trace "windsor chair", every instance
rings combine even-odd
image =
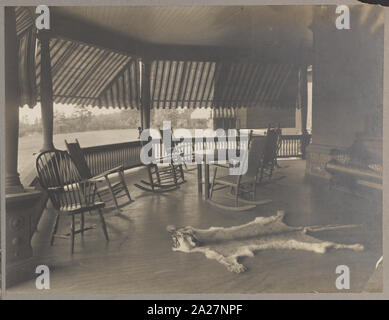
[[[107,241],[109,240],[106,224],[101,209],[105,207],[105,203],[100,201],[96,201],[96,195],[97,189],[95,181],[88,179],[82,179],[72,158],[66,151],[54,150],[42,152],[37,158],[36,167],[39,181],[41,186],[48,194],[54,208],[57,212],[54,225],[52,230],[50,244],[53,245],[55,237],[67,238],[70,237],[71,241],[71,252],[73,255],[74,247],[75,235],[79,233],[83,236],[85,230],[94,229],[90,227],[85,228],[84,220],[84,213],[96,210],[99,215],[104,235]],[[71,217],[71,222],[70,233],[63,235],[57,235],[57,232],[60,216],[65,214]],[[75,230],[75,217],[80,215],[80,229]]]

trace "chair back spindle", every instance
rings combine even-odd
[[[50,199],[55,209],[62,210],[79,207],[86,207],[93,203],[94,203],[96,190],[95,183],[86,181],[83,180],[78,171],[75,164],[70,156],[66,151],[55,150],[41,153],[36,160],[36,166],[40,183],[43,188],[47,191]]]

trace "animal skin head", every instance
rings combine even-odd
[[[191,250],[199,245],[199,242],[191,231],[191,230],[180,229],[178,230],[173,226],[169,226],[168,225],[167,230],[171,235],[173,243],[173,246],[174,250],[187,251],[191,251]]]

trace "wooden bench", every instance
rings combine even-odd
[[[340,184],[347,187],[353,191],[359,186],[370,188],[382,191],[383,187],[382,164],[382,138],[372,137],[363,137],[359,136],[354,142],[352,147],[346,150],[338,150],[334,149],[334,154],[331,160],[326,165],[326,171],[331,174],[330,185],[331,186]],[[348,159],[343,161],[338,161],[339,157]],[[373,169],[375,164],[376,169]]]
[[[331,182],[332,185],[339,182],[339,180],[343,180],[343,184],[347,184],[350,188],[354,184],[360,185],[371,188],[382,190],[382,175],[372,170],[364,169],[349,167],[335,163],[328,162],[326,165],[326,170],[332,175]]]

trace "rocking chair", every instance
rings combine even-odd
[[[261,160],[258,178],[256,183],[261,183],[266,179],[269,181],[272,177],[274,169],[277,165],[277,155],[280,147],[281,139],[280,129],[270,129],[270,126],[265,137],[265,145],[263,157]]]
[[[149,181],[141,180],[139,184],[133,184],[138,188],[144,191],[152,192],[157,193],[162,193],[172,191],[178,189],[180,184],[185,183],[183,169],[181,164],[178,165],[174,164],[173,157],[174,155],[171,148],[168,156],[163,156],[157,159],[157,163],[150,163],[146,165]],[[168,159],[169,164],[164,164],[158,163],[167,159]],[[163,142],[159,141],[161,149],[162,151],[162,143]]]
[[[84,227],[84,212],[96,210],[99,214],[104,234],[107,241],[109,241],[106,225],[101,209],[105,207],[105,202],[95,201],[96,191],[97,191],[96,182],[92,180],[83,180],[78,171],[75,164],[69,154],[65,151],[53,150],[55,151],[45,151],[39,155],[36,161],[39,182],[43,189],[45,189],[57,213],[51,236],[50,244],[54,245],[54,237],[71,238],[71,252],[73,255],[74,249],[74,243],[75,235],[79,233],[83,235],[86,230],[94,229],[94,227]],[[63,235],[56,235],[60,217],[63,214],[71,215],[71,224],[70,233]],[[81,225],[79,230],[75,230],[75,216],[80,214],[80,223]]]
[[[125,194],[131,204],[132,200],[125,181],[124,174],[124,170],[123,166],[118,166],[95,176],[93,176],[85,158],[84,154],[77,139],[73,143],[69,143],[65,140],[66,147],[69,153],[73,159],[82,179],[91,179],[96,182],[101,183],[106,182],[106,185],[98,188],[97,193],[100,200],[106,195],[111,195],[113,202],[119,214],[121,212],[118,203],[117,199],[117,195],[124,191],[123,197]],[[116,182],[111,182],[110,175],[117,173],[120,179]]]
[[[161,148],[164,148],[163,141],[164,134],[166,131],[167,135],[170,135],[170,149],[164,151],[168,153],[164,157],[161,152],[161,156],[160,160],[166,159],[170,160],[170,164],[169,165],[170,167],[174,167],[174,171],[176,175],[176,179],[179,184],[181,184],[185,182],[184,172],[182,163],[186,164],[183,160],[183,151],[176,147],[176,145],[172,138],[173,138],[173,131],[169,129],[167,130],[160,130],[161,140]],[[162,168],[160,168],[160,172],[163,172],[164,170],[169,171],[173,174],[173,170],[166,169]],[[181,162],[177,164],[174,161],[178,159]]]
[[[238,175],[231,175],[217,176],[218,166],[215,166],[212,185],[211,187],[210,194],[209,203],[219,208],[227,210],[238,211],[244,211],[253,209],[257,206],[271,202],[273,200],[263,200],[257,201],[255,200],[256,194],[256,183],[259,170],[259,166],[263,157],[266,143],[266,137],[256,137],[250,139],[248,153],[243,161],[248,161],[246,173]],[[226,188],[230,188],[233,193],[226,194],[226,196],[235,200],[235,206],[231,206],[217,202],[212,199],[214,192]],[[241,197],[245,194],[251,196],[252,200],[248,200]],[[234,164],[229,164],[230,169]],[[241,202],[244,205],[240,205]]]

